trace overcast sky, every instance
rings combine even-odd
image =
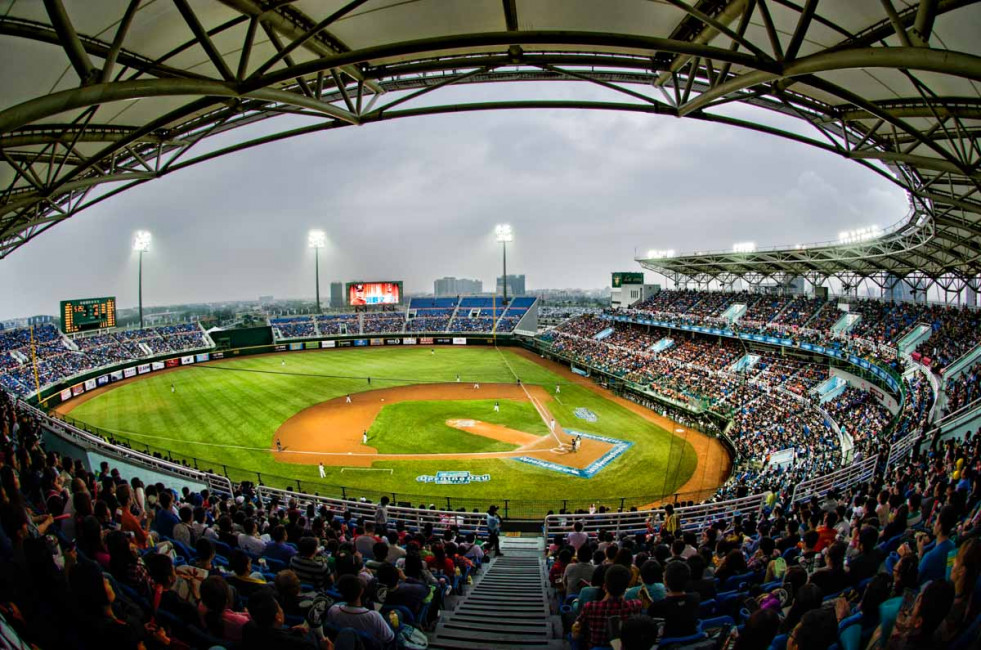
[[[404,280],[406,292],[433,292],[433,279],[447,275],[481,278],[488,290],[501,270],[500,245],[493,242],[493,225],[506,221],[514,227],[515,241],[508,249],[508,272],[527,274],[527,288],[607,287],[611,270],[640,270],[633,257],[652,248],[686,251],[729,248],[736,241],[755,241],[759,246],[813,242],[836,238],[839,230],[897,222],[908,210],[903,192],[880,176],[836,156],[789,141],[736,128],[673,118],[594,111],[527,110],[472,113],[408,119],[336,130],[267,145],[198,165],[130,190],[60,224],[0,262],[0,319],[57,311],[59,299],[116,295],[121,308],[136,305],[137,260],[130,249],[133,231],[145,228],[153,233],[152,251],[144,256],[145,305],[313,295],[313,252],[305,247],[309,228],[325,229],[330,244],[321,253],[322,296],[331,280]],[[552,82],[530,90],[527,83],[495,88],[454,87],[433,95],[439,101],[529,97],[609,97],[604,89]],[[224,136],[201,150],[308,123],[292,118],[277,118]],[[806,125],[750,107],[733,106],[726,112],[820,137]]]

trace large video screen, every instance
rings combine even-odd
[[[98,329],[111,328],[116,326],[116,312],[115,297],[105,297],[101,298],[79,299],[61,301],[60,308],[62,332],[69,333]]]
[[[347,284],[347,300],[349,305],[354,306],[389,304],[400,304],[402,299],[402,282],[353,282]]]

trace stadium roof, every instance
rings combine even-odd
[[[590,108],[686,117],[769,133],[838,154],[889,178],[909,192],[911,211],[900,224],[875,241],[739,254],[698,255],[642,262],[648,269],[698,280],[793,275],[852,278],[897,276],[961,286],[981,273],[981,57],[981,6],[968,0],[418,0],[72,0],[0,0],[0,258],[81,210],[129,188],[197,163],[273,140],[400,117],[503,108]],[[457,84],[528,81],[579,81],[609,89],[609,100],[461,102],[460,95],[440,91]],[[198,144],[234,128],[285,115],[302,116],[309,123],[255,139]],[[748,103],[797,118],[808,127],[792,132],[720,111],[731,102]]]

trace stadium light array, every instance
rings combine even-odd
[[[874,225],[863,228],[847,231],[840,231],[838,239],[840,244],[850,244],[862,242],[878,238],[882,233],[881,227]]]
[[[662,250],[654,249],[650,249],[647,253],[648,259],[662,259],[671,258],[675,257],[676,253],[675,249]]]
[[[133,243],[133,250],[141,253],[149,251],[152,236],[150,232],[142,230],[135,233]]]
[[[496,242],[503,243],[513,242],[513,232],[511,226],[508,224],[500,224],[495,227]]]
[[[750,253],[755,252],[756,248],[755,242],[742,242],[733,244],[732,249],[732,253]]]
[[[308,244],[310,248],[320,249],[325,247],[326,241],[326,233],[322,230],[310,230],[308,236]]]
[[[139,319],[141,330],[144,326],[142,299],[142,258],[144,253],[149,251],[152,238],[151,233],[144,230],[135,232],[133,243],[133,250],[139,253],[138,290]]]
[[[319,291],[319,250],[325,247],[326,241],[326,235],[323,230],[315,229],[308,232],[308,246],[315,250],[315,284],[316,304],[317,314],[321,313],[321,305]]]
[[[509,224],[497,224],[495,228],[496,241],[502,244],[502,250],[503,272],[502,280],[503,298],[503,305],[507,306],[507,278],[506,255],[506,247],[508,243],[513,241],[513,230]]]

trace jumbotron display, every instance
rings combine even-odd
[[[346,284],[348,301],[349,306],[358,306],[384,304],[401,304],[403,282],[399,281],[389,282],[352,282]]]
[[[111,328],[116,326],[116,306],[115,297],[96,298],[68,300],[60,302],[61,328],[64,333],[69,334],[84,331]]]

